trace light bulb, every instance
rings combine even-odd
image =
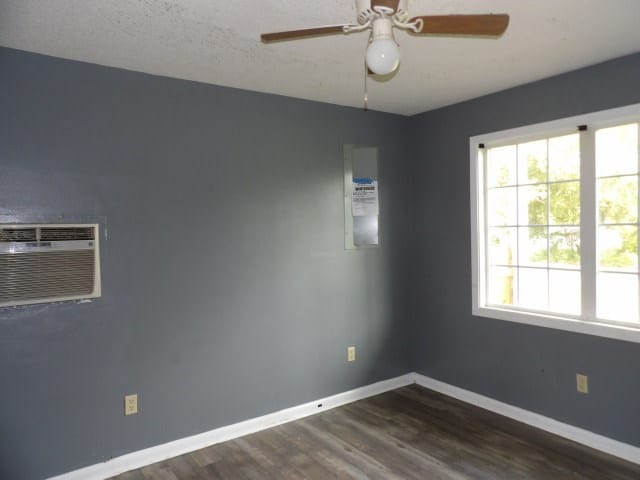
[[[391,73],[398,68],[400,61],[400,52],[398,46],[392,38],[375,39],[368,47],[366,53],[366,64],[370,70],[379,75],[386,75]]]

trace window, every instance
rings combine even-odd
[[[472,267],[473,313],[478,315],[640,342],[640,289],[638,259],[638,210],[640,104],[628,107],[475,137],[471,138]]]

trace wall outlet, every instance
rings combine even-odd
[[[352,362],[356,360],[356,347],[354,346],[349,346],[347,350],[347,358],[348,362]]]
[[[130,415],[138,413],[138,394],[132,394],[124,396],[125,415]]]
[[[580,393],[587,394],[589,393],[588,382],[588,376],[586,375],[580,374],[576,374],[577,390]]]

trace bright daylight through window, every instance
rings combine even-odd
[[[640,106],[628,107],[509,131],[477,136],[471,139],[473,273],[473,314],[630,340],[640,341],[638,242],[639,121]]]

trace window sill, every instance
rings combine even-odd
[[[535,326],[591,335],[636,343],[640,343],[640,325],[636,328],[627,326],[577,320],[540,314],[534,314],[493,307],[474,307],[472,313],[473,315],[482,317],[508,321]]]

